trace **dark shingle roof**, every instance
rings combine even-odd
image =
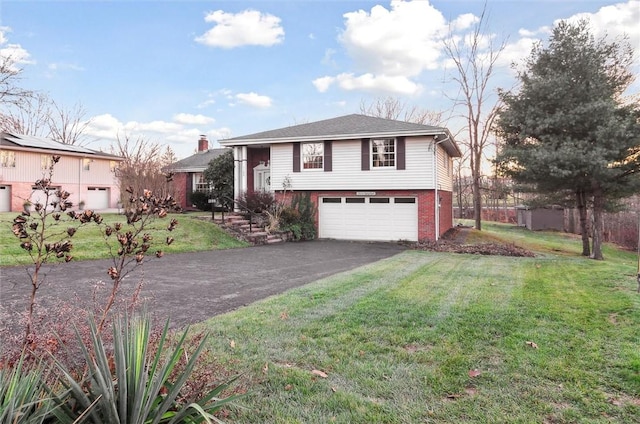
[[[197,153],[191,156],[173,163],[170,167],[174,172],[196,172],[204,170],[208,167],[209,162],[227,151],[227,148],[220,148],[218,149],[212,149]]]
[[[331,139],[335,140],[380,137],[430,135],[439,135],[442,140],[448,137],[451,141],[448,146],[452,153],[460,152],[452,136],[446,128],[381,118],[358,114],[353,114],[345,116],[281,128],[233,138],[221,140],[219,144],[231,146],[235,145],[303,141],[317,141]]]
[[[39,137],[28,135],[23,135],[8,133],[2,133],[0,137],[0,145],[8,147],[19,147],[29,149],[47,150],[53,152],[78,154],[83,155],[99,156],[109,158],[116,160],[123,159],[122,157],[94,150],[81,146],[61,143],[48,138]]]

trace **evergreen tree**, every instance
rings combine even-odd
[[[203,176],[212,186],[212,192],[213,196],[224,209],[229,210],[233,209],[234,185],[234,166],[233,153],[231,149],[210,161],[208,167],[204,172]]]
[[[638,190],[640,183],[640,108],[637,102],[625,103],[622,96],[635,77],[629,70],[633,60],[633,51],[626,40],[609,41],[605,39],[596,40],[589,30],[588,22],[583,20],[575,24],[562,21],[554,28],[547,47],[538,44],[526,62],[526,70],[519,74],[520,88],[517,93],[503,93],[504,109],[499,113],[498,130],[505,144],[497,159],[503,172],[518,182],[533,185],[537,193],[573,193],[577,206],[583,210],[586,224],[586,207],[593,208],[592,258],[603,259],[601,247],[603,227],[602,217],[606,206]],[[587,241],[583,254],[589,254],[588,236],[582,232]]]

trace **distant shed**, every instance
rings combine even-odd
[[[530,208],[526,206],[517,206],[517,221],[519,226],[525,227],[530,230],[551,230],[564,231],[564,211],[562,208],[554,207]]]

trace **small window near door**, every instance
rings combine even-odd
[[[386,204],[390,203],[390,199],[388,198],[370,198],[369,203],[376,204]]]
[[[414,198],[395,198],[394,201],[394,203],[399,204],[407,204],[416,203],[416,199]]]
[[[90,165],[92,161],[91,159],[87,158],[83,158],[83,162],[82,167],[83,165],[83,170],[88,171],[90,170]]]
[[[364,204],[365,202],[365,198],[346,198],[346,203],[359,204]]]
[[[324,203],[342,203],[342,198],[323,198],[322,201]]]

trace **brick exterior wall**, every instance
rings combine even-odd
[[[443,191],[438,191],[438,196],[442,198],[440,210],[440,237],[449,229],[453,226],[453,193],[448,191]]]
[[[435,190],[376,190],[376,197],[416,197],[418,209],[418,240],[435,240]],[[452,193],[440,190],[437,197],[442,197],[440,212],[440,237],[453,226],[452,203]],[[310,191],[311,199],[317,207],[319,197],[356,197],[356,191]],[[279,201],[290,202],[291,198],[295,193],[287,192],[285,197],[282,192],[276,192],[276,199]],[[316,220],[315,224],[317,229],[319,217],[316,213]]]
[[[183,210],[191,209],[191,204],[188,200],[190,194],[191,184],[190,173],[176,173],[173,178],[173,195],[177,202]]]

